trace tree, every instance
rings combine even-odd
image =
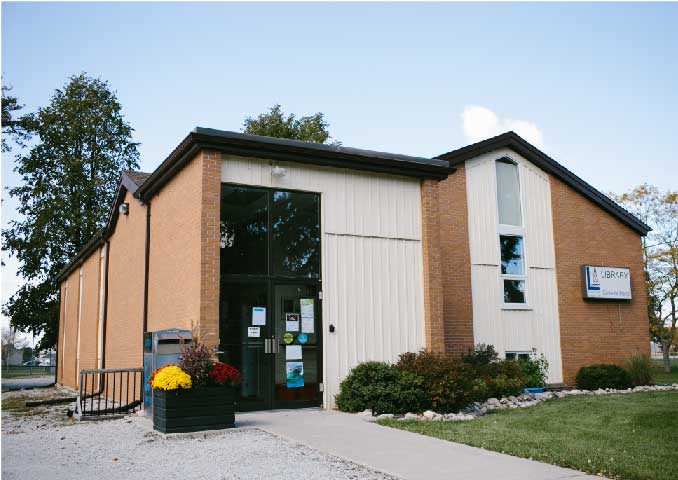
[[[4,327],[2,330],[1,339],[1,347],[2,363],[6,366],[8,366],[10,356],[13,350],[21,350],[26,344],[25,339],[20,336],[16,330],[17,329]]]
[[[2,97],[1,101],[2,109],[1,115],[2,127],[2,133],[1,148],[2,152],[10,152],[11,148],[6,139],[11,138],[21,146],[23,146],[25,141],[29,139],[29,135],[23,127],[22,121],[16,117],[15,113],[22,109],[24,105],[19,104],[17,98],[8,94],[13,88],[2,84]]]
[[[38,350],[55,346],[59,313],[57,275],[67,263],[104,225],[122,171],[138,168],[138,144],[132,141],[132,129],[121,113],[122,108],[108,83],[83,73],[70,78],[64,88],[56,90],[48,105],[20,118],[22,126],[37,139],[27,153],[17,156],[15,170],[21,177],[20,185],[9,189],[9,194],[18,199],[20,219],[9,222],[9,228],[2,232],[3,248],[20,261],[19,273],[25,282],[3,307],[15,328],[43,335]]]
[[[280,105],[276,104],[266,113],[260,114],[257,118],[247,117],[244,122],[244,133],[258,135],[298,140],[315,143],[324,144],[331,138],[328,130],[329,124],[324,118],[324,114],[319,112],[314,115],[298,118],[293,114],[285,115]]]
[[[648,298],[648,309],[651,337],[662,345],[664,370],[670,373],[670,347],[678,348],[678,192],[670,191],[662,192],[653,186],[644,184],[627,193],[613,197],[618,202],[654,229],[643,240],[643,250]]]

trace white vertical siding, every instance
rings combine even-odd
[[[421,206],[420,183],[417,179],[285,162],[275,162],[288,170],[283,177],[271,176],[271,161],[224,155],[222,165],[222,182],[286,189],[304,190],[321,194],[324,347],[323,358],[325,391],[324,403],[327,408],[333,407],[339,383],[357,363],[369,360],[394,361],[401,352],[416,351],[424,347],[423,268],[421,237]],[[328,333],[330,323],[336,327],[335,333]]]
[[[549,382],[562,382],[562,372],[558,310],[558,297],[556,284],[550,185],[546,174],[518,154],[508,149],[502,149],[466,161],[466,172],[471,263],[474,336],[475,343],[487,343],[493,345],[502,356],[506,351],[531,351],[534,347],[538,354],[544,354],[549,363]],[[503,309],[502,286],[500,279],[495,161],[502,157],[508,157],[518,164],[525,239],[525,256],[527,271],[527,288],[528,306],[525,310]]]

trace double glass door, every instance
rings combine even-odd
[[[265,189],[223,184],[222,188],[221,219],[220,351],[221,360],[238,368],[244,374],[238,404],[239,411],[314,406],[321,404],[322,363],[320,249],[320,200],[318,194]]]
[[[222,317],[221,350],[222,361],[232,364],[243,373],[238,409],[250,410],[315,406],[320,404],[321,362],[322,358],[320,337],[321,325],[318,285],[303,283],[276,283],[272,281],[251,281],[253,282],[222,283],[225,312]]]

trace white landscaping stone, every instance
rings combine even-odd
[[[381,414],[376,417],[377,420],[393,419],[395,415],[390,413],[384,413],[386,414]]]
[[[429,410],[428,410],[423,413],[423,417],[429,420],[434,418],[437,414],[436,412]]]

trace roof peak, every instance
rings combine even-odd
[[[447,160],[452,167],[483,154],[503,148],[509,148],[525,158],[546,172],[554,176],[640,234],[645,235],[650,231],[650,227],[594,187],[540,150],[512,130],[487,139],[440,155],[436,158]]]

